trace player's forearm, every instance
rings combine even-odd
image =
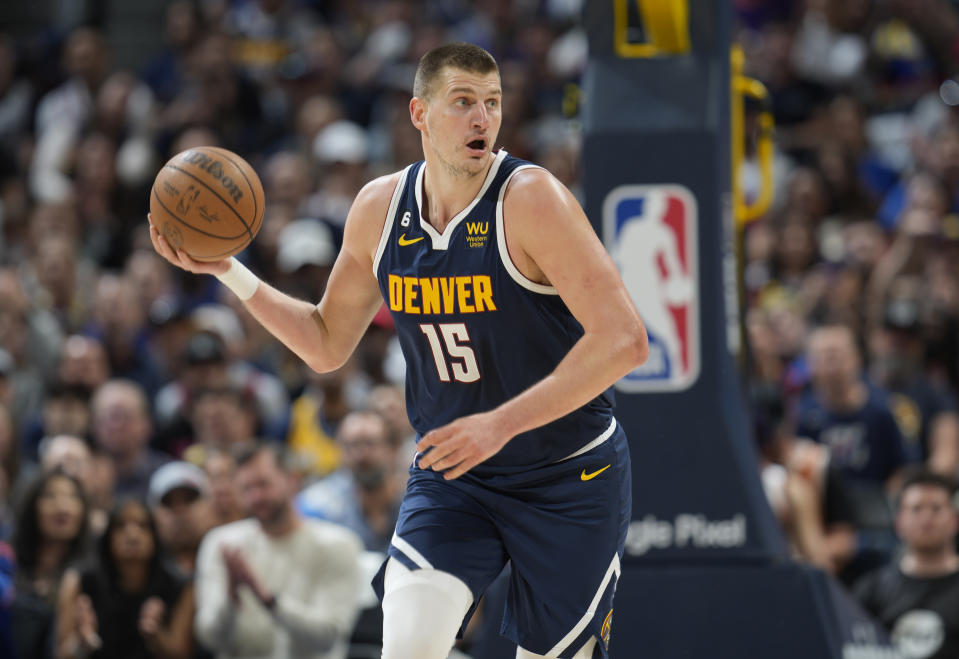
[[[604,391],[619,379],[644,362],[648,355],[648,341],[644,328],[631,326],[629,330],[587,333],[573,347],[551,374],[519,395],[499,406],[494,412],[499,418],[499,424],[513,436],[544,425],[569,413],[586,404]]]
[[[313,304],[292,297],[261,281],[254,295],[243,303],[254,318],[274,336],[289,348],[309,366],[320,373],[336,369],[345,361],[348,352],[341,355],[335,348],[326,327]]]

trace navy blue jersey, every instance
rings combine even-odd
[[[393,316],[407,366],[406,391],[409,419],[420,435],[465,415],[487,411],[512,398],[551,373],[584,332],[553,287],[536,283],[523,276],[509,258],[503,226],[503,199],[510,177],[521,168],[534,166],[499,150],[476,198],[449,223],[442,235],[421,218],[424,162],[414,163],[404,171],[392,199],[374,263],[374,272]],[[512,439],[497,455],[470,471],[477,476],[511,473],[541,466],[568,457],[608,430],[611,424],[611,392],[606,392],[568,415]]]

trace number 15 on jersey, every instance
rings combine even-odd
[[[452,378],[459,382],[471,383],[481,379],[474,351],[469,345],[470,340],[467,329],[464,323],[441,323],[439,324],[420,324],[419,327],[428,339],[439,379],[444,382],[450,382],[452,373]]]

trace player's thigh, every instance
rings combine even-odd
[[[468,586],[475,602],[501,571],[507,559],[501,536],[481,501],[456,481],[447,481],[433,471],[413,469],[388,554],[411,569],[433,569],[455,576]]]
[[[509,511],[498,511],[510,518],[499,523],[513,567],[503,629],[519,646],[532,653],[549,656],[571,657],[593,636],[605,644],[609,634],[613,596],[620,571],[620,563],[631,513],[631,472],[625,436],[619,430],[609,441],[568,462],[552,481],[521,493],[520,502]]]

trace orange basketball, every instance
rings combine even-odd
[[[265,208],[265,195],[259,178],[249,163],[234,153],[222,148],[204,146],[189,149],[172,157],[158,173],[151,191],[150,210],[153,223],[173,247],[181,249],[198,261],[218,261],[239,252],[250,243],[261,227]]]

